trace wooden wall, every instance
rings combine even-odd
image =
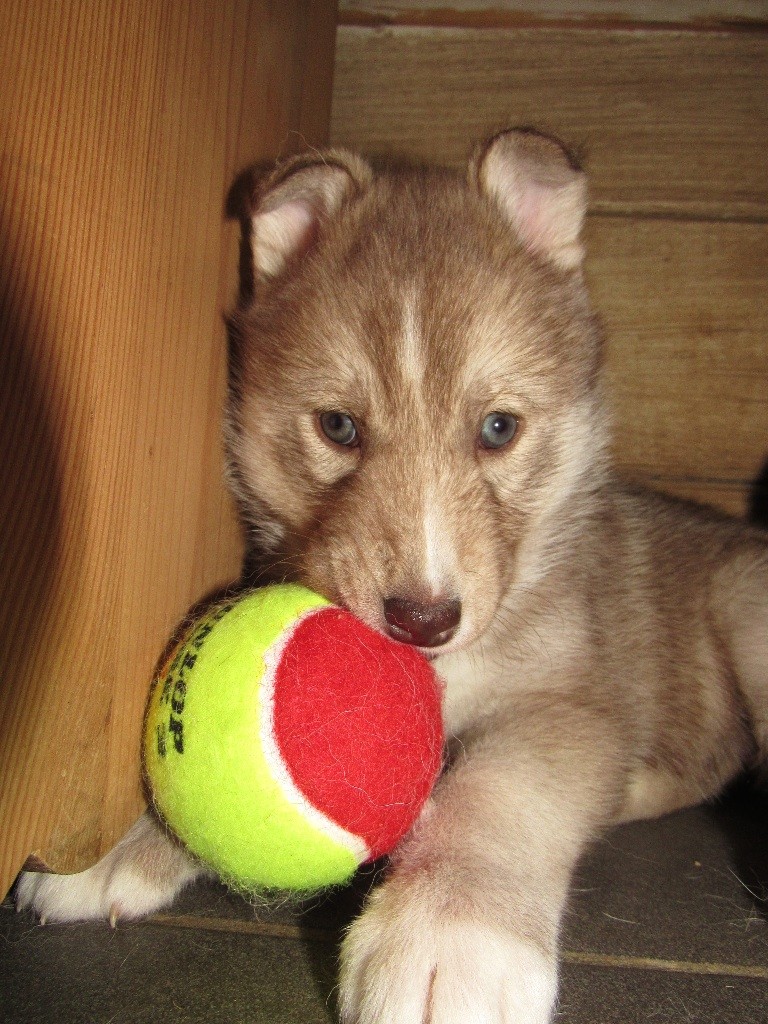
[[[474,140],[503,125],[528,124],[552,130],[582,151],[593,182],[588,234],[590,283],[609,335],[608,359],[615,404],[617,457],[632,476],[738,514],[747,508],[751,486],[768,459],[768,61],[768,3],[696,0],[600,3],[583,0],[415,2],[403,0],[347,0],[341,4],[331,125],[332,142],[377,154],[392,154],[461,167]]]
[[[334,0],[184,0],[8,0],[0,5],[0,542],[0,897],[30,853],[60,872],[85,867],[110,847],[141,810],[138,737],[151,670],[176,621],[195,599],[239,574],[240,538],[222,481],[220,425],[227,353],[221,313],[235,295],[238,229],[224,218],[225,197],[236,173],[251,162],[326,141],[336,14]]]

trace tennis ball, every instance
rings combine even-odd
[[[389,852],[410,828],[428,796],[440,770],[443,740],[439,685],[428,661],[417,651],[375,632],[349,613],[299,585],[283,584],[256,590],[213,607],[190,626],[152,684],[145,718],[144,767],[151,798],[162,819],[196,857],[214,869],[229,885],[242,891],[287,890],[301,894],[348,881],[360,864]]]

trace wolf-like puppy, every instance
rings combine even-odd
[[[235,359],[227,420],[230,478],[260,562],[269,577],[298,579],[351,609],[368,624],[430,653],[443,680],[450,763],[423,816],[392,859],[392,868],[343,942],[340,1004],[344,1021],[375,1024],[547,1024],[557,996],[558,934],[574,866],[591,839],[613,823],[660,814],[704,800],[768,751],[768,541],[740,524],[620,485],[612,472],[602,370],[603,340],[585,290],[580,236],[587,203],[584,172],[559,142],[530,130],[497,134],[478,149],[465,176],[422,170],[376,173],[360,158],[339,150],[289,159],[260,182],[250,221],[253,291],[232,316]],[[18,899],[50,920],[141,915],[165,905],[199,870],[146,816],[111,854],[89,871],[66,878],[26,875]]]

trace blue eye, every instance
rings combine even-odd
[[[319,414],[320,426],[325,436],[334,444],[346,447],[356,447],[359,443],[358,431],[352,418],[346,413],[334,410]]]
[[[511,414],[499,412],[493,412],[485,417],[481,426],[480,435],[480,443],[483,448],[490,449],[500,449],[509,443],[516,434],[518,427],[518,419]]]

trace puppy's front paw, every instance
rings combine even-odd
[[[555,962],[522,938],[471,919],[454,916],[441,896],[430,902],[407,895],[393,880],[373,895],[365,912],[351,927],[343,945],[340,1006],[344,1024],[549,1024],[555,1007],[558,971]]]
[[[43,923],[60,923],[91,920],[109,920],[114,927],[118,919],[130,919],[145,916],[161,909],[172,902],[176,889],[169,893],[162,891],[129,865],[119,862],[105,863],[106,859],[80,873],[64,875],[25,872],[20,877],[16,891],[16,904],[19,911],[32,910]]]
[[[20,877],[15,896],[18,910],[33,910],[43,922],[66,922],[108,919],[114,927],[118,919],[133,919],[149,915],[170,905],[182,887],[204,872],[201,867],[191,860],[184,850],[172,841],[149,815],[144,815],[112,850],[91,868],[75,874],[63,875],[24,872]]]

